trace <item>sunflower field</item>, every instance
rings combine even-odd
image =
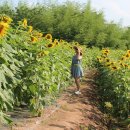
[[[97,89],[100,99],[100,104],[103,111],[107,114],[118,119],[118,121],[128,119],[128,118],[130,114],[130,50],[125,51],[121,50],[111,50],[107,48],[102,50],[101,55],[97,57],[96,67],[98,68],[99,74],[97,78],[96,77],[96,81],[98,85],[98,89]]]
[[[79,46],[79,43],[75,42],[68,43],[64,40],[53,39],[51,34],[44,34],[36,30],[31,26],[29,26],[26,19],[19,21],[17,25],[14,25],[11,18],[2,14],[0,17],[0,118],[2,122],[11,122],[10,118],[4,113],[13,110],[14,106],[19,106],[23,103],[27,104],[27,106],[35,115],[40,116],[42,109],[47,105],[54,101],[59,92],[64,89],[71,84],[72,81],[70,77],[70,73],[71,59],[74,53],[73,46]],[[86,64],[90,61],[84,58],[83,62],[83,67],[86,68]],[[86,47],[82,45],[83,54],[85,58],[86,52]]]
[[[83,60],[82,62],[84,71],[86,68],[97,67],[98,75],[95,79],[97,86],[97,92],[99,96],[99,105],[103,112],[109,115],[118,119],[118,121],[128,119],[130,112],[130,50],[125,51],[121,50],[111,50],[107,48],[103,49],[101,52],[99,48],[94,47],[90,49],[83,45],[81,45],[77,42],[68,42],[62,39],[54,39],[51,34],[44,34],[40,31],[34,29],[32,26],[28,25],[28,21],[25,18],[15,24],[11,18],[2,14],[0,17],[0,91],[0,118],[1,122],[6,123],[10,123],[12,122],[10,118],[6,113],[9,111],[13,111],[13,108],[21,106],[21,104],[25,103],[32,113],[37,116],[40,116],[42,111],[44,107],[50,104],[55,101],[60,92],[72,83],[70,72],[71,60],[74,53],[73,46],[81,46],[83,53]]]

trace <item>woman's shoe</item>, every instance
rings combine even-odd
[[[76,91],[76,92],[74,93],[78,95],[82,93],[80,91]]]

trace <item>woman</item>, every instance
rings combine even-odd
[[[82,53],[81,49],[76,46],[74,46],[73,49],[74,49],[76,54],[74,55],[72,59],[71,72],[72,77],[76,80],[75,81],[77,88],[77,92],[76,90],[75,94],[81,94],[80,89],[80,79],[83,75],[83,70],[81,66],[82,54]]]

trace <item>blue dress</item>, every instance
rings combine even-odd
[[[77,59],[77,58],[76,54],[75,57],[74,55],[72,59],[71,70],[71,76],[75,78],[80,77],[84,76],[83,75],[83,70],[81,66],[81,59]]]

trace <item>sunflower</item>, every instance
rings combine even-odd
[[[128,68],[128,65],[126,64],[124,64],[124,67]]]
[[[2,20],[2,22],[0,22],[0,37],[3,37],[6,33],[9,26],[6,22],[5,24]]]
[[[60,39],[60,43],[64,42],[64,40],[62,39]]]
[[[107,54],[111,51],[108,49],[103,49],[102,51],[103,55],[104,53]]]
[[[79,45],[79,43],[77,42],[75,42],[75,45]]]
[[[122,61],[126,59],[126,57],[124,55],[121,59]]]
[[[115,65],[115,62],[111,62],[111,65]]]
[[[72,45],[71,47],[70,45],[70,49],[73,49]]]
[[[106,49],[105,52],[108,53],[109,53],[110,50]]]
[[[101,62],[103,61],[102,58],[98,57],[97,58],[98,62],[102,63]]]
[[[129,65],[128,64],[120,63],[121,66],[127,68],[129,68]]]
[[[120,62],[120,66],[124,67],[124,63]]]
[[[9,24],[13,21],[10,17],[6,16],[3,16],[2,19],[3,22]]]
[[[110,60],[104,64],[107,66],[109,66],[113,65],[111,61],[110,63]]]
[[[112,70],[117,70],[118,68],[116,66],[112,66]]]
[[[105,106],[108,110],[109,109],[113,108],[113,104],[112,106],[111,102],[105,102]]]
[[[27,26],[27,19],[24,18],[23,21],[23,27],[26,28]]]
[[[104,60],[106,57],[107,56],[101,55],[101,56]]]
[[[49,40],[52,40],[52,35],[50,34],[46,34],[45,38]]]
[[[49,48],[51,48],[55,46],[51,43],[46,46]]]
[[[31,33],[33,29],[33,27],[32,26],[28,26],[29,28],[28,32],[30,32]]]
[[[109,63],[106,63],[106,66],[111,66],[111,62],[107,62]]]
[[[130,53],[127,53],[125,57],[128,58],[130,57]]]
[[[31,40],[32,42],[36,42],[38,39],[36,37],[32,36],[31,35]]]
[[[43,51],[41,52],[37,55],[38,57],[39,58],[43,56],[45,56],[49,54],[49,51]]]
[[[38,30],[33,30],[32,35],[38,38],[41,38],[43,34],[37,31]]]
[[[38,38],[39,37],[42,37],[44,35],[41,33],[37,33]]]
[[[104,59],[107,61],[105,62],[110,62],[110,59],[108,58]]]
[[[122,61],[120,60],[116,61],[119,63],[122,63]]]
[[[55,39],[53,43],[55,44],[53,45],[59,45],[59,43],[57,39]]]
[[[127,53],[130,54],[130,50],[127,50]]]
[[[107,52],[103,52],[103,55],[107,56],[109,54]]]
[[[48,55],[49,53],[49,51],[43,51],[44,55]]]

